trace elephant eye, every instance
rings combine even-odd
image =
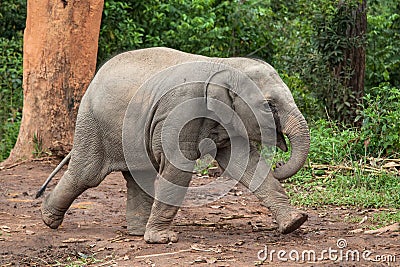
[[[264,109],[265,111],[270,112],[272,111],[271,106],[271,105],[268,101],[263,103]]]

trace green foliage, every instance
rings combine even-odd
[[[26,13],[26,1],[20,0],[11,1],[9,0],[0,1],[0,100],[0,162],[7,158],[10,151],[17,139],[21,117],[23,96],[22,91],[22,32],[25,27]]]
[[[112,0],[105,2],[99,45],[99,61],[103,62],[115,53],[133,49],[158,46],[165,46],[188,52],[211,56],[228,57],[226,56],[250,55],[265,58],[271,57],[272,53],[271,34],[272,14],[268,1],[220,1],[206,0],[188,1],[176,0],[167,2],[158,0],[130,2],[116,1]]]
[[[400,151],[400,125],[399,121],[400,115],[400,88],[393,87],[386,83],[370,89],[364,98],[364,106],[360,118],[363,118],[363,124],[361,130],[361,139],[364,143],[368,154],[376,157],[394,155]]]
[[[274,40],[277,51],[273,63],[282,73],[282,69],[290,77],[295,77],[304,83],[303,92],[319,100],[318,111],[305,109],[305,113],[308,118],[313,119],[329,114],[329,116],[340,121],[346,121],[349,114],[354,113],[352,107],[356,97],[346,84],[354,73],[350,66],[350,62],[346,61],[345,51],[365,45],[365,38],[361,37],[348,38],[349,25],[355,25],[355,19],[353,15],[353,9],[360,2],[353,0],[340,4],[336,1],[318,0],[311,1],[300,0],[291,6],[284,1],[276,1],[280,3],[276,8],[276,12],[280,13],[279,19],[276,28],[280,33]],[[343,64],[341,68],[336,67]]]
[[[26,10],[27,0],[2,0],[0,3],[0,36],[5,38],[10,39],[17,37],[18,38],[20,33],[24,30],[25,26],[26,16]]]
[[[12,37],[10,40],[0,36],[0,97],[1,101],[0,112],[0,138],[1,142],[0,147],[0,162],[9,156],[8,155],[15,142],[18,135],[19,127],[21,118],[23,97],[22,90],[22,36],[17,37]]]
[[[368,87],[372,87],[377,86],[381,83],[388,82],[392,85],[400,88],[400,8],[400,4],[392,1],[372,1],[369,14],[368,15],[368,43],[367,64],[366,83]]]
[[[61,260],[61,262],[57,260],[55,265],[52,266],[74,267],[87,266],[88,266],[100,264],[100,266],[104,265],[105,261],[113,258],[113,256],[111,255],[107,256],[103,259],[98,259],[93,255],[88,255],[81,252],[76,252],[76,250],[73,254],[75,255],[68,256],[65,260]]]
[[[142,43],[143,29],[139,27],[137,22],[132,15],[134,9],[131,4],[124,1],[117,1],[111,0],[109,1],[105,1],[104,6],[98,48],[98,64],[103,62],[119,52],[139,48]]]
[[[208,155],[204,155],[204,156],[197,160],[195,165],[194,170],[197,174],[204,175],[208,175],[209,173],[209,169],[215,166],[215,162],[213,157],[211,155],[207,154]]]
[[[313,123],[310,129],[311,138],[310,153],[310,160],[315,163],[335,165],[340,164],[345,161],[351,161],[355,160],[353,157],[353,152],[359,140],[359,132],[357,128],[350,128],[344,129],[335,123],[321,119]]]
[[[373,223],[377,223],[379,226],[390,225],[397,222],[400,222],[400,212],[398,209],[394,209],[392,210],[381,211],[379,212],[374,214],[372,220]]]

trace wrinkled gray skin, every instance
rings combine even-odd
[[[122,124],[129,101],[141,85],[148,79],[160,71],[174,65],[194,61],[207,61],[221,63],[235,68],[247,74],[261,89],[266,100],[273,106],[274,118],[277,126],[275,145],[286,151],[286,145],[282,134],[287,136],[292,146],[292,155],[286,164],[279,164],[276,170],[269,172],[268,165],[262,166],[266,177],[261,185],[253,191],[263,204],[271,210],[282,233],[288,233],[293,231],[306,221],[307,215],[290,206],[286,194],[279,181],[295,174],[305,163],[309,147],[309,134],[306,122],[296,105],[289,90],[272,67],[261,61],[243,58],[218,59],[189,54],[166,48],[151,48],[123,53],[113,58],[102,67],[93,80],[81,102],[77,119],[74,143],[68,168],[55,188],[45,199],[42,206],[42,219],[50,228],[57,228],[61,223],[65,213],[75,199],[87,189],[98,186],[111,171],[121,171],[127,182],[127,220],[129,233],[133,235],[144,235],[145,240],[150,243],[165,243],[178,241],[177,234],[170,230],[171,223],[178,210],[178,206],[172,206],[158,201],[157,195],[163,194],[164,185],[158,182],[154,188],[156,200],[144,192],[138,185],[128,170],[124,157],[122,143]],[[179,185],[188,186],[193,173],[179,170],[165,159],[160,142],[160,131],[164,116],[178,104],[204,93],[203,89],[189,88],[178,99],[169,95],[165,96],[152,114],[152,135],[145,136],[146,143],[151,144],[147,149],[153,154],[154,166],[165,179]],[[198,149],[199,142],[205,138],[211,138],[217,145],[216,159],[223,170],[227,166],[230,155],[230,142],[223,128],[213,121],[206,118],[195,120],[184,127],[180,136],[188,145],[183,152],[188,159],[197,159],[200,155]],[[234,109],[245,123],[251,141],[259,141],[259,133],[253,131],[255,122],[248,118],[248,111],[240,99],[216,86],[210,85],[208,89],[209,96],[225,103]],[[250,163],[240,181],[245,186],[249,188],[252,175],[259,160],[260,155],[255,147],[251,146]],[[232,157],[234,163],[229,175],[233,177],[238,174],[243,159],[239,154]],[[156,177],[147,178],[148,186],[153,187]],[[143,107],[150,109],[151,103],[142,102]],[[209,112],[213,112],[213,106],[206,106]],[[235,137],[240,144],[242,136]],[[177,194],[177,198],[183,199],[183,195]],[[131,129],[136,132],[144,129]],[[176,72],[177,79],[182,78]]]

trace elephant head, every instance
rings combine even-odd
[[[310,141],[310,137],[307,122],[297,107],[289,89],[276,72],[273,67],[263,61],[248,59],[249,64],[245,67],[241,66],[240,70],[245,73],[240,73],[236,70],[228,69],[217,72],[206,82],[206,98],[214,98],[232,107],[231,114],[225,111],[220,113],[219,117],[226,123],[235,125],[236,122],[232,113],[236,113],[246,127],[246,134],[239,130],[239,134],[248,138],[252,141],[261,142],[268,145],[274,145],[285,151],[287,151],[284,135],[288,136],[291,146],[291,155],[289,160],[285,164],[279,163],[273,172],[273,176],[279,180],[283,180],[293,175],[303,166],[306,161],[309,149]],[[219,106],[210,100],[206,107],[212,111],[218,113]],[[262,136],[268,137],[261,140]]]

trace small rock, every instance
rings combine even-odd
[[[34,235],[35,233],[35,232],[30,230],[26,230],[25,233],[28,235]]]

